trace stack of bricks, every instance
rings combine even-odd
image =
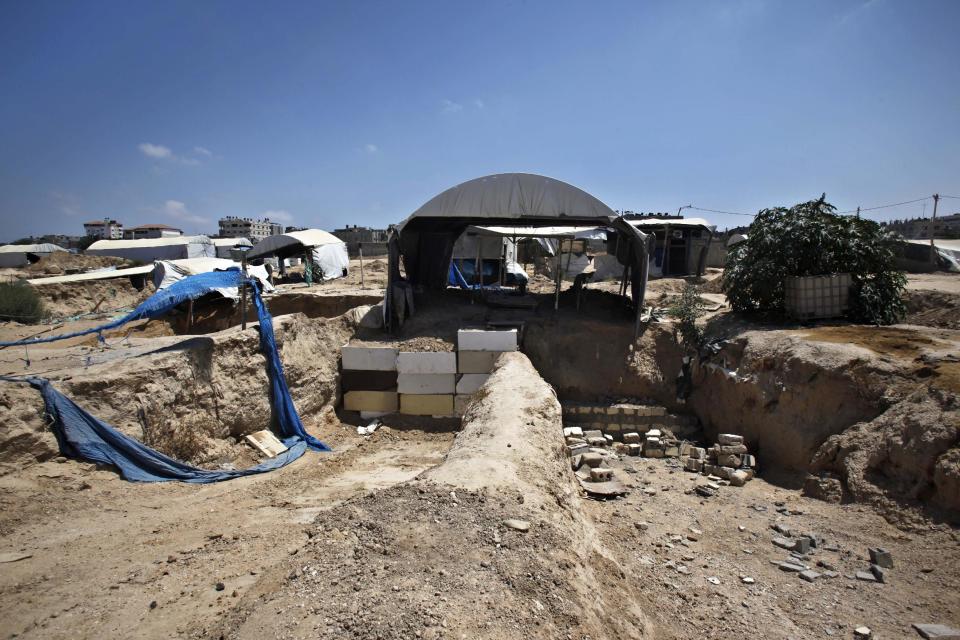
[[[621,441],[629,454],[648,457],[679,457],[686,449],[683,440],[693,437],[699,429],[695,417],[669,414],[663,406],[622,403],[611,405],[564,403],[563,408],[564,432],[571,455],[575,455],[586,448],[611,445]]]
[[[756,464],[756,458],[749,454],[742,435],[733,434],[719,434],[717,443],[709,449],[693,447],[689,451],[689,456],[685,462],[685,470],[714,476],[727,480],[734,486],[742,486],[755,476]]]
[[[504,352],[517,350],[517,329],[489,331],[472,329],[458,331],[458,352],[408,352],[385,346],[373,345],[346,345],[342,347],[342,362],[341,383],[344,409],[360,412],[362,418],[371,418],[397,412],[408,415],[444,417],[461,416],[472,397],[487,380],[499,355]]]
[[[502,353],[516,351],[518,347],[518,333],[516,329],[501,330],[460,329],[457,336],[457,371],[459,375],[456,386],[454,404],[456,415],[462,416],[472,397],[487,380],[497,359]]]
[[[367,419],[395,412],[399,409],[397,359],[399,351],[395,348],[380,346],[364,346],[344,345],[341,351],[342,368],[341,377],[341,387],[343,391],[343,405],[346,410],[361,412],[361,417]]]

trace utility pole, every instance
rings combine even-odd
[[[935,267],[937,262],[936,255],[936,251],[934,241],[934,228],[936,217],[938,204],[940,196],[939,194],[934,194],[933,197],[934,201],[933,212],[930,227],[930,244],[931,262]]]
[[[860,213],[861,207],[859,206],[857,207],[856,218],[860,219]]]

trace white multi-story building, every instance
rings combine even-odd
[[[147,224],[123,230],[123,235],[124,239],[160,238],[173,237],[177,237],[183,235],[182,229],[174,228],[164,224]]]
[[[249,238],[254,244],[267,237],[283,233],[283,225],[266,219],[239,218],[232,215],[219,219],[219,236],[226,238]]]
[[[112,240],[123,238],[123,225],[117,221],[109,218],[105,218],[101,220],[84,222],[84,229],[85,235],[103,239]]]

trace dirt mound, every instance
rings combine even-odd
[[[43,257],[35,263],[25,267],[25,270],[34,276],[43,274],[50,275],[60,275],[70,273],[82,272],[114,266],[120,268],[133,266],[133,262],[123,258],[108,256],[100,256],[76,254],[62,251],[57,251]]]
[[[952,329],[960,329],[960,294],[940,291],[920,290],[906,290],[903,297],[907,308],[907,315],[904,321],[909,324]]]
[[[128,278],[114,278],[106,280],[35,285],[34,288],[43,302],[48,314],[55,318],[72,316],[97,312],[107,312],[133,308],[154,293],[154,286],[148,282],[142,290],[137,290]]]
[[[960,517],[960,405],[956,396],[931,387],[922,387],[872,421],[858,423],[840,434],[830,437],[817,452],[811,463],[811,471],[841,480],[841,499],[875,503],[888,513],[898,513],[898,506],[930,503]]]
[[[271,426],[270,392],[256,328],[251,327],[245,332],[234,329],[209,336],[186,339],[181,343],[140,356],[78,370],[55,386],[86,410],[126,433],[173,457],[207,468],[244,467],[252,463],[251,450],[241,441],[245,434]],[[308,430],[314,423],[335,420],[331,406],[337,401],[339,347],[349,339],[355,329],[346,318],[308,319],[301,316],[288,316],[275,321],[276,336],[291,393]],[[40,395],[35,391],[5,383],[0,386],[0,462],[6,471],[57,455],[56,443],[45,426]]]
[[[305,547],[263,578],[215,629],[194,629],[193,637],[259,638],[276,635],[292,638],[325,636],[372,639],[462,637],[530,638],[583,637],[646,637],[646,620],[633,602],[638,595],[616,563],[608,559],[579,510],[571,473],[563,457],[559,404],[523,354],[506,355],[466,415],[463,428],[445,462],[417,480],[338,506],[318,518]],[[530,525],[524,532],[504,523],[511,518]]]

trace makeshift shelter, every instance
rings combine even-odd
[[[250,240],[244,237],[239,237],[235,238],[213,238],[212,241],[214,245],[217,258],[232,259],[231,252],[235,249],[251,249],[253,245]]]
[[[906,241],[898,251],[897,261],[899,268],[909,272],[926,272],[936,270],[942,270],[954,272],[960,271],[960,240],[954,239],[924,239],[912,239]]]
[[[203,273],[241,269],[241,263],[226,259],[216,258],[193,258],[189,259],[166,261],[158,261],[154,262],[153,281],[157,290],[162,290],[185,278]],[[269,280],[269,275],[265,267],[248,265],[247,270],[248,277],[258,280],[263,291],[271,293],[274,289]],[[212,290],[224,297],[236,299],[239,295],[239,288],[234,286]]]
[[[650,274],[654,276],[703,275],[706,266],[708,250],[716,227],[703,218],[648,218],[629,220],[629,224],[656,237],[655,245],[650,257]]]
[[[26,266],[39,260],[39,259],[56,251],[68,251],[57,245],[49,243],[42,243],[40,244],[14,245],[8,245],[0,246],[0,267],[9,268],[14,268]]]
[[[639,313],[644,296],[647,268],[647,237],[595,197],[567,183],[540,175],[521,173],[508,173],[481,177],[453,187],[432,198],[392,230],[388,240],[389,258],[388,281],[385,311],[387,328],[393,328],[395,320],[402,320],[402,307],[394,304],[394,298],[407,300],[410,284],[439,289],[447,287],[454,244],[470,225],[488,227],[520,225],[533,228],[600,226],[609,227],[617,232],[616,255],[621,264],[630,267],[631,296]],[[402,255],[407,282],[401,281],[399,266]]]
[[[347,276],[349,261],[346,244],[340,239],[325,231],[317,229],[304,230],[269,236],[257,243],[247,254],[247,260],[257,260],[272,256],[278,257],[283,265],[283,259],[303,257],[308,253],[313,265],[321,272],[313,276],[325,280]]]
[[[204,235],[184,236],[128,240],[100,240],[92,244],[85,253],[91,255],[111,256],[123,258],[143,263],[152,262],[156,260],[170,260],[205,257],[211,258],[216,257],[215,247],[210,238]]]

